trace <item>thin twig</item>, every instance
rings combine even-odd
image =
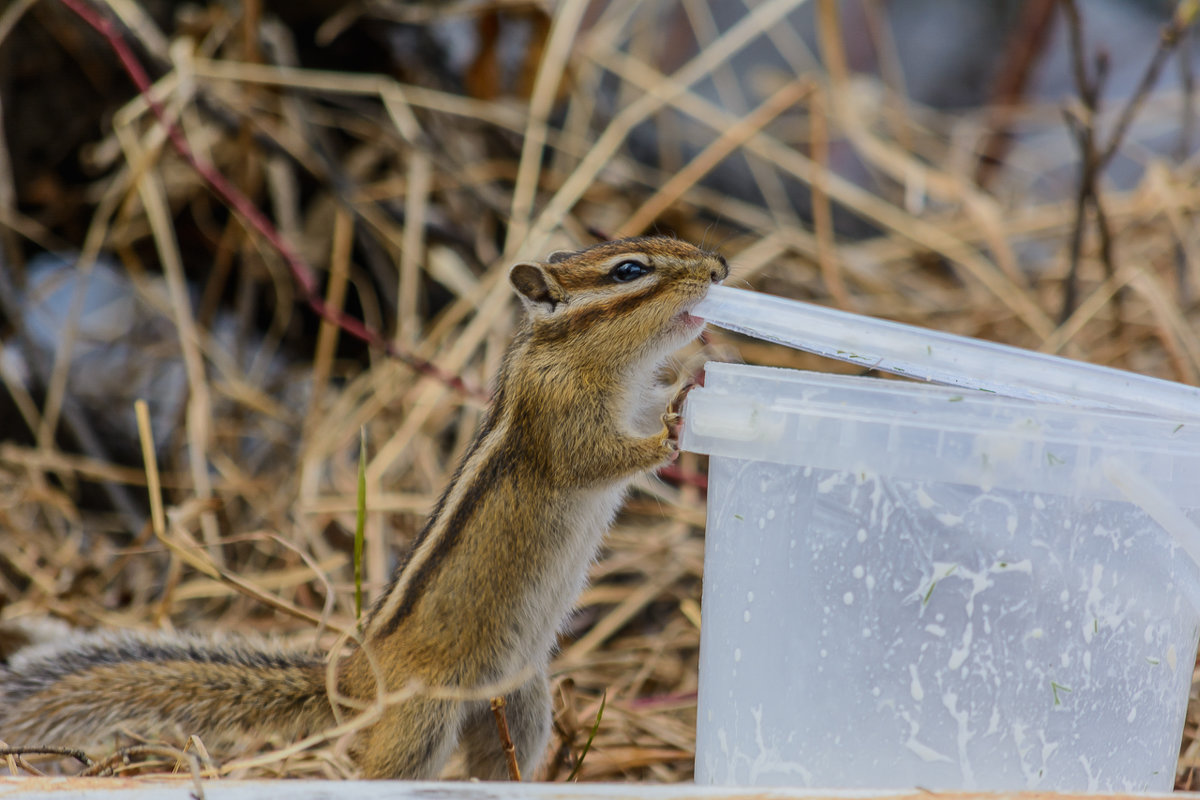
[[[73,748],[50,746],[30,746],[28,747],[0,747],[0,756],[47,755],[56,755],[74,758],[86,767],[90,768],[94,766],[94,762],[84,751]]]
[[[1101,99],[1108,68],[1108,57],[1103,51],[1095,57],[1094,74],[1089,74],[1084,52],[1083,25],[1075,0],[1060,0],[1067,24],[1074,81],[1083,107],[1081,118],[1067,118],[1080,153],[1081,165],[1075,205],[1075,226],[1071,235],[1069,268],[1064,287],[1060,321],[1065,321],[1075,310],[1079,264],[1088,209],[1094,215],[1100,240],[1099,254],[1109,279],[1117,272],[1112,231],[1100,198],[1099,180],[1121,146],[1133,120],[1146,100],[1170,54],[1183,38],[1195,15],[1186,11],[1183,2],[1170,22],[1162,30],[1159,43],[1133,94],[1123,107],[1105,144],[1099,144],[1096,128],[1100,113]],[[1116,324],[1120,327],[1122,294],[1118,292],[1112,299]]]
[[[137,744],[121,748],[103,759],[91,764],[80,773],[80,777],[97,777],[115,775],[120,767],[131,765],[131,759],[149,756],[165,757],[175,761],[188,764],[197,788],[202,793],[202,788],[199,783],[200,764],[198,756],[194,753],[189,753],[174,747],[163,745]]]
[[[1123,109],[1110,135],[1108,144],[1098,157],[1101,166],[1107,165],[1120,146],[1134,118],[1141,108],[1158,79],[1160,73],[1171,53],[1178,44],[1185,29],[1181,24],[1181,20],[1177,17],[1162,30],[1159,43],[1134,93]]]
[[[1017,23],[1011,32],[1007,34],[1003,55],[991,90],[989,103],[990,131],[981,147],[975,173],[975,181],[985,188],[1001,164],[1012,140],[1010,126],[1015,108],[1021,101],[1028,81],[1049,39],[1056,0],[1028,0],[1022,4]]]
[[[511,737],[505,710],[505,700],[503,696],[498,696],[491,699],[490,706],[496,721],[501,746],[506,758],[510,779],[517,782],[521,782],[521,775],[515,752],[515,746]]]

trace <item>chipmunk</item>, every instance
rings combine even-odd
[[[551,705],[546,671],[559,629],[585,583],[586,573],[633,477],[667,464],[676,451],[677,412],[655,375],[667,355],[699,334],[705,323],[687,312],[729,273],[723,257],[671,238],[651,237],[610,242],[511,267],[510,282],[523,302],[526,314],[504,357],[489,410],[415,544],[361,625],[359,644],[336,665],[336,691],[364,707],[382,693],[399,693],[372,725],[358,734],[351,751],[366,777],[433,779],[458,744],[465,748],[470,775],[493,780],[508,776],[489,705],[490,687],[506,686],[507,719],[523,776],[531,776],[549,740]],[[275,649],[245,639],[222,643],[200,637],[125,633],[81,634],[17,652],[0,671],[0,738],[13,745],[81,744],[124,729],[142,734],[195,733],[208,743],[239,731],[273,731],[293,737],[334,725],[338,715],[326,686],[326,664],[318,654]]]

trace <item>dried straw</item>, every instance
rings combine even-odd
[[[1038,147],[1013,141],[982,187],[973,177],[990,136],[1062,126],[1056,114],[1032,106],[955,117],[920,108],[885,88],[904,85],[891,55],[885,81],[867,85],[847,68],[836,2],[819,2],[821,72],[788,20],[803,0],[764,0],[723,31],[698,1],[561,3],[536,54],[531,96],[477,97],[449,90],[432,69],[402,84],[388,77],[302,69],[279,48],[251,48],[216,3],[191,32],[161,30],[131,2],[107,5],[161,72],[148,95],[135,95],[113,115],[111,131],[87,150],[102,175],[89,188],[83,241],[18,211],[10,171],[4,171],[0,225],[25,254],[53,245],[76,248],[81,279],[105,253],[125,268],[140,315],[169,321],[175,340],[140,343],[147,362],[165,347],[184,365],[188,398],[172,429],[153,431],[161,464],[149,471],[116,450],[75,448],[58,434],[66,426],[78,442],[102,420],[83,412],[68,369],[80,335],[73,313],[38,389],[0,364],[0,380],[33,437],[0,445],[0,618],[58,617],[74,625],[256,631],[326,648],[354,627],[349,533],[354,527],[358,434],[368,428],[366,592],[379,591],[472,435],[515,317],[505,273],[512,260],[591,241],[589,230],[627,236],[661,229],[720,248],[734,266],[731,283],[1195,383],[1200,379],[1199,158],[1193,148],[1175,160],[1122,140],[1119,152],[1146,167],[1140,185],[1124,190],[1097,183],[1108,239],[1077,213],[1075,186],[1054,195],[1035,179],[1048,168]],[[607,705],[580,779],[679,781],[692,777],[704,522],[703,459],[685,454],[668,480],[642,480],[612,533],[553,664],[556,729],[544,776],[561,779],[572,771],[606,692]],[[343,738],[379,713],[376,705],[300,743],[252,742],[241,753],[181,758],[195,773],[342,777],[353,773]],[[320,37],[351,30],[357,15],[423,20],[432,15],[538,14],[523,3],[409,4],[379,0],[328,19]],[[679,359],[690,368],[709,356],[840,371],[843,366],[715,332]],[[230,215],[175,149],[168,122],[193,154],[271,218],[295,257],[273,246],[244,212]],[[739,52],[773,43],[786,46],[794,68],[752,91],[729,64]],[[1190,98],[1146,88],[1123,136],[1146,126],[1181,129]],[[704,180],[729,155],[744,157],[762,204],[738,200]],[[59,26],[73,38],[82,24],[69,14],[36,16],[25,1],[0,13],[0,43],[23,25]],[[1178,783],[1192,789],[1200,766],[1199,711],[1190,711]],[[829,168],[834,148],[850,148],[878,179],[869,190]],[[627,147],[631,133],[648,120],[656,124],[659,166],[637,164]],[[657,26],[669,17],[700,46],[668,63]],[[790,183],[812,189],[813,224],[803,223],[787,198]],[[17,281],[0,281],[3,314],[18,329]],[[1060,147],[1051,166],[1066,175],[1091,156]],[[851,217],[874,229],[872,235],[848,239],[835,225]],[[296,49],[288,31],[253,18],[263,36]],[[356,346],[355,335],[388,348],[399,360]],[[363,320],[375,339],[346,330],[347,315]],[[1068,273],[1078,287],[1075,303],[1062,315]],[[223,316],[242,332],[231,339],[213,320]],[[95,486],[132,503],[96,499]],[[711,79],[721,103],[696,87]],[[103,44],[89,59],[113,59]],[[1102,121],[1126,119],[1118,105]]]

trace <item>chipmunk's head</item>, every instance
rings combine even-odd
[[[555,252],[544,262],[515,264],[509,278],[525,305],[530,320],[532,342],[579,346],[599,358],[624,359],[658,358],[696,337],[703,328],[704,321],[687,313],[706,295],[710,286],[729,276],[724,257],[670,237],[645,237],[608,242],[575,252]]]

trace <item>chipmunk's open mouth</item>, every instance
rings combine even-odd
[[[681,311],[675,315],[674,320],[678,325],[687,329],[698,329],[705,326],[706,320],[690,313],[691,307]]]
[[[702,295],[688,302],[685,307],[674,316],[673,322],[688,331],[697,333],[708,323],[705,319],[691,313],[694,308],[707,296],[707,286]]]

